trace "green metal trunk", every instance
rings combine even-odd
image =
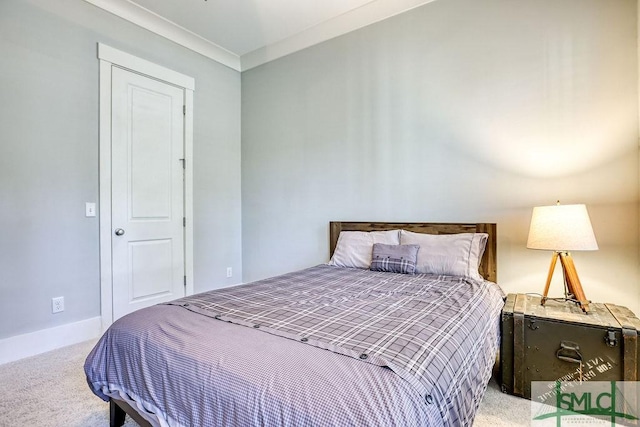
[[[500,360],[502,391],[531,399],[531,381],[638,381],[638,352],[637,335],[640,328],[640,320],[627,308],[611,304],[590,303],[590,314],[583,313],[581,309],[572,302],[549,300],[542,307],[540,297],[522,294],[508,294],[502,316],[502,336]]]

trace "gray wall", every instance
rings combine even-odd
[[[497,221],[499,237],[499,281],[506,291],[541,291],[551,254],[524,249],[532,206],[561,202],[588,204],[601,251],[573,255],[589,299],[618,302],[640,312],[638,292],[638,99],[637,16],[635,0],[439,1],[243,73],[238,73],[79,0],[1,0],[0,9],[0,189],[0,339],[100,315],[97,218],[84,218],[84,201],[98,201],[98,62],[95,48],[99,41],[196,78],[194,136],[195,283],[197,291],[248,281],[327,261],[329,220]],[[51,297],[66,296],[66,312],[50,315]],[[240,100],[242,104],[242,154],[240,150]],[[233,266],[234,278],[225,278],[226,266]],[[557,281],[551,291],[558,295],[562,286]]]
[[[196,78],[194,113],[194,210],[195,290],[199,291],[241,282],[240,113],[240,74],[105,12],[81,0],[1,0],[0,6],[0,197],[0,339],[100,315],[98,218],[84,218],[84,202],[98,202],[98,75],[97,43],[101,42]],[[51,297],[65,296],[66,310],[62,313],[51,315]],[[226,266],[234,267],[234,278],[226,279]]]
[[[532,206],[561,203],[587,203],[601,250],[573,254],[588,299],[623,304],[640,313],[638,254],[638,76],[636,0],[484,0],[441,0],[242,73],[242,145],[243,247],[244,281],[248,281],[328,261],[328,221],[333,220],[492,222],[498,223],[498,281],[506,292],[542,292],[551,253],[525,249]],[[550,294],[563,295],[559,269]]]

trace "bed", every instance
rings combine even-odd
[[[448,426],[471,425],[490,378],[499,342],[499,319],[504,295],[496,283],[496,224],[330,222],[330,263],[247,284],[198,294],[136,311],[114,322],[86,358],[85,371],[91,391],[110,404],[112,426],[121,426],[127,413],[141,426],[313,426],[317,425],[386,426]],[[446,263],[452,254],[467,257],[461,274],[457,263]],[[445,243],[443,259],[424,258]]]

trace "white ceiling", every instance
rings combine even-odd
[[[435,0],[86,0],[86,1],[235,69],[245,70],[293,52]]]

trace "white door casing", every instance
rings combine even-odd
[[[103,330],[116,319],[133,310],[193,293],[192,154],[192,111],[194,82],[191,78],[99,43],[100,73],[100,233],[101,307]]]

